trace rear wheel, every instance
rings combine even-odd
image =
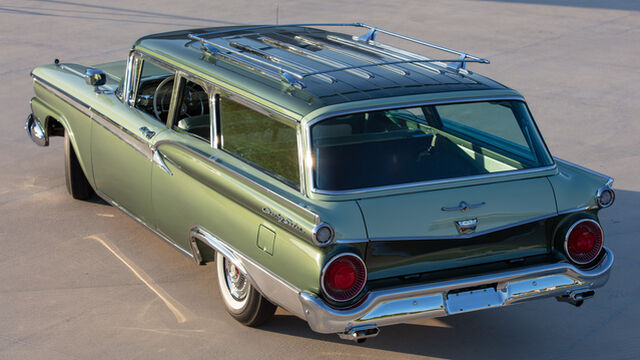
[[[218,283],[220,290],[227,312],[236,320],[245,325],[253,327],[260,326],[272,318],[277,307],[266,299],[256,290],[251,285],[246,277],[227,259],[217,251],[216,259]]]
[[[65,178],[67,191],[74,199],[83,200],[89,199],[92,195],[93,191],[80,165],[68,135],[67,131],[64,131],[64,138],[65,160]]]

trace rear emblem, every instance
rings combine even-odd
[[[468,234],[473,233],[476,229],[478,221],[477,218],[473,218],[475,219],[470,219],[458,221],[455,222],[456,224],[457,229],[460,234]]]

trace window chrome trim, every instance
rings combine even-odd
[[[190,81],[206,84],[207,92],[210,88],[212,96],[217,98],[214,106],[215,110],[211,118],[215,123],[215,142],[212,136],[211,143],[211,148],[223,150],[224,137],[221,130],[217,125],[220,124],[221,119],[216,117],[221,117],[219,108],[220,102],[224,98],[228,99],[247,107],[285,125],[296,129],[296,133],[300,132],[300,122],[284,114],[267,108],[254,101],[243,96],[215,82],[193,74],[188,67],[183,68],[172,65],[152,55],[138,49],[135,49],[131,52],[141,60],[146,60],[150,59],[165,68],[175,72],[178,75]],[[304,166],[300,159],[304,159],[304,151],[298,140],[298,162],[300,183],[294,189],[298,190],[302,195],[306,195],[306,177],[303,166]],[[253,168],[270,176],[288,186],[290,186],[290,184],[269,173],[264,171],[258,165],[248,161],[229,152],[225,151],[246,163]],[[140,67],[143,61],[138,61]],[[137,72],[139,77],[140,71]]]
[[[311,188],[313,193],[321,195],[356,195],[364,193],[369,193],[386,191],[391,190],[399,190],[415,188],[429,185],[450,184],[454,184],[463,183],[467,181],[480,180],[501,177],[507,177],[511,175],[534,175],[538,173],[544,173],[551,170],[554,170],[558,167],[554,164],[549,166],[537,168],[499,172],[495,173],[463,177],[432,180],[421,182],[417,182],[401,184],[389,185],[375,187],[361,188],[350,190],[318,190],[315,186]]]
[[[449,183],[457,183],[472,180],[478,180],[487,178],[502,177],[517,174],[533,174],[557,169],[555,162],[551,165],[530,169],[526,169],[455,178],[442,179],[408,183],[363,188],[344,190],[322,190],[317,188],[314,183],[314,172],[312,150],[311,127],[320,122],[334,117],[357,113],[423,106],[465,103],[488,101],[509,100],[522,102],[526,105],[525,97],[513,95],[505,95],[503,96],[494,96],[486,97],[480,96],[457,99],[450,99],[390,104],[379,106],[364,107],[357,109],[344,110],[326,113],[308,122],[304,130],[307,143],[304,150],[306,163],[305,170],[307,181],[307,187],[311,193],[322,195],[355,195],[365,193],[401,189],[405,189],[429,185],[433,185]],[[554,160],[545,145],[543,150],[546,152],[549,159]],[[533,117],[531,117],[531,121],[535,124]],[[536,126],[539,136],[542,138],[538,130]]]

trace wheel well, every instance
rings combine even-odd
[[[47,116],[45,120],[47,131],[48,136],[64,136],[64,132],[65,130],[63,125],[56,119],[51,116]]]

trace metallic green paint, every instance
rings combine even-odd
[[[486,231],[571,210],[595,209],[595,192],[610,179],[563,162],[534,173],[512,173],[477,179],[464,179],[352,194],[324,194],[298,191],[226,153],[188,135],[175,132],[134,108],[127,106],[114,94],[98,94],[73,71],[51,64],[33,69],[35,96],[32,101],[32,112],[46,133],[51,118],[61,123],[68,132],[74,149],[91,185],[189,252],[189,230],[195,225],[200,225],[299,289],[319,294],[320,273],[327,260],[340,252],[353,252],[365,257],[374,279],[548,253],[552,242],[548,237],[518,237],[509,242],[492,242],[439,252],[428,239],[413,243],[386,241],[392,238],[457,237],[454,221],[478,217],[478,232]],[[168,50],[151,40],[136,44],[135,49],[214,85],[218,89],[245,98],[270,112],[297,122],[302,135],[313,121],[338,114],[376,108],[390,108],[432,102],[452,102],[473,99],[522,99],[520,94],[510,89],[435,93],[356,101],[326,107],[284,87],[274,87],[274,82],[250,80],[224,66],[212,74],[209,60],[189,63],[183,60],[179,46]],[[316,247],[311,240],[311,231],[320,219],[334,227],[337,244],[327,247]],[[99,65],[109,74],[105,89],[116,90],[123,77],[123,61]],[[260,226],[276,233],[271,255],[256,245]],[[466,212],[446,213],[440,207],[457,205],[460,201],[487,203],[483,207]],[[166,161],[170,174],[151,162],[151,154],[156,147]],[[286,225],[264,211],[264,207],[293,221],[302,231]],[[138,130],[144,125],[157,133],[152,139],[146,140]],[[313,167],[308,156],[302,156],[307,173]],[[311,189],[310,176],[306,176],[308,183],[302,188]],[[302,136],[301,145],[306,148],[307,139]]]

